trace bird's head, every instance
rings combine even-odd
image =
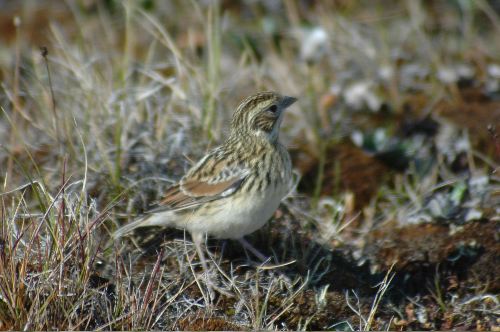
[[[232,119],[231,126],[231,132],[236,135],[244,133],[266,138],[271,142],[276,142],[278,138],[279,130],[283,117],[283,111],[288,107],[294,103],[297,99],[293,97],[283,96],[274,92],[260,92],[249,97],[242,101],[235,112]]]

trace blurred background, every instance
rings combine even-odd
[[[500,254],[499,233],[500,207],[500,0],[316,1],[296,0],[270,1],[138,1],[16,1],[0,0],[0,122],[1,246],[13,259],[0,261],[8,271],[0,301],[0,328],[19,329],[31,322],[30,328],[133,328],[216,329],[260,328],[319,329],[499,329]],[[275,215],[274,220],[250,240],[277,263],[297,261],[285,269],[260,275],[259,269],[241,268],[235,278],[254,273],[265,283],[269,306],[263,315],[254,307],[227,312],[224,308],[237,306],[228,299],[235,296],[243,303],[262,286],[251,284],[236,294],[230,286],[215,306],[218,310],[203,318],[180,300],[160,300],[146,313],[126,314],[132,306],[131,293],[141,299],[148,294],[144,288],[116,290],[122,312],[103,295],[100,305],[114,312],[105,314],[88,309],[88,297],[81,297],[83,311],[72,311],[74,300],[60,301],[33,291],[41,284],[48,294],[55,292],[49,271],[63,271],[58,282],[84,295],[82,289],[117,286],[116,274],[103,271],[131,247],[107,244],[110,231],[144,211],[205,152],[225,140],[232,112],[244,97],[261,90],[272,90],[299,98],[284,120],[281,139],[289,147],[297,177],[296,186]],[[169,233],[163,266],[183,271],[179,278],[191,283],[193,277],[176,254],[178,235]],[[220,242],[211,243],[225,270],[246,256],[236,247],[222,255]],[[390,294],[379,304],[374,287],[390,271],[395,272]],[[137,255],[142,274],[152,279],[157,252]],[[157,282],[170,297],[179,291],[173,275]],[[31,257],[28,236],[38,241],[47,256]],[[175,312],[180,318],[150,319],[161,312]],[[63,269],[57,255],[67,252],[69,264]],[[286,279],[286,290],[270,287],[277,280]],[[12,286],[16,280],[27,284],[27,291]],[[64,323],[56,323],[57,312],[66,312]],[[201,295],[194,290],[184,297],[197,300]],[[26,264],[22,274],[15,274],[17,264]],[[93,315],[88,321],[81,320],[86,309]],[[80,242],[81,252],[68,250]],[[74,264],[82,257],[88,257],[84,265]]]

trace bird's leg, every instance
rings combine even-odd
[[[262,261],[260,262],[264,262],[268,260],[268,258],[253,246],[246,240],[243,237],[239,239],[238,240],[244,248],[248,250],[260,260]]]
[[[203,251],[202,244],[204,238],[204,234],[202,233],[192,233],[192,238],[195,245],[196,250],[200,259],[204,272],[205,278],[204,276],[206,287],[207,285],[210,300],[215,298],[215,294],[213,290],[211,282],[209,280],[210,276],[208,266],[206,262],[205,256]]]
[[[203,250],[202,245],[203,239],[204,237],[202,233],[193,233],[192,236],[193,241],[200,260],[204,271],[207,275],[208,273],[208,268]]]

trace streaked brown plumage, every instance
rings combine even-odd
[[[240,103],[232,118],[230,135],[224,143],[210,152],[190,169],[180,181],[166,191],[164,199],[152,210],[139,219],[117,230],[113,236],[120,237],[138,227],[151,226],[167,226],[181,228],[190,231],[197,246],[206,234],[218,238],[240,238],[260,228],[272,215],[283,197],[288,193],[291,179],[291,163],[287,150],[279,141],[279,130],[283,117],[283,110],[295,102],[296,98],[283,96],[273,92],[261,92],[247,98]]]

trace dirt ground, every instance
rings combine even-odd
[[[455,330],[500,331],[500,49],[500,5],[498,1],[367,1],[138,1],[46,1],[0,2],[0,330],[260,330]],[[147,228],[117,242],[110,237],[115,229],[149,209],[207,150],[223,142],[234,106],[245,96],[258,90],[277,90],[300,98],[285,117],[280,138],[290,150],[297,184],[266,225],[246,239],[269,259],[262,263],[236,241],[207,239],[208,270],[204,272],[190,237],[183,230]]]

